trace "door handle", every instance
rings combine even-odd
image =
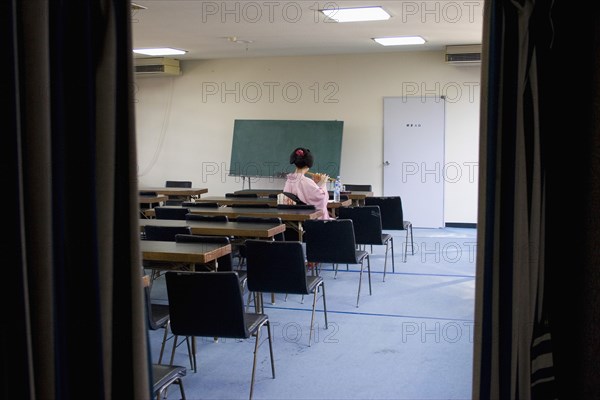
[[[388,161],[385,161],[384,164],[384,166],[388,166],[392,164]]]

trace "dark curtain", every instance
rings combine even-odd
[[[0,2],[2,47],[7,58],[2,64],[2,108],[4,112],[2,159],[6,221],[3,245],[4,265],[2,303],[5,314],[2,332],[3,398],[73,399],[150,398],[150,380],[138,241],[136,157],[132,87],[133,75],[129,0],[5,0]]]
[[[600,374],[595,366],[600,358],[598,332],[600,325],[600,159],[599,16],[597,3],[575,3],[562,0],[486,0],[484,7],[479,200],[473,391],[473,399],[600,399]]]

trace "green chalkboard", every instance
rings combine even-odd
[[[230,169],[230,175],[235,176],[260,177],[282,177],[294,170],[294,166],[289,163],[289,156],[296,147],[302,147],[310,149],[313,154],[315,161],[311,171],[327,174],[334,177],[340,174],[341,149],[342,145],[343,121],[293,120],[235,120],[233,136]]]

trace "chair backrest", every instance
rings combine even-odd
[[[165,184],[165,187],[172,187],[191,188],[192,186],[192,181],[177,181],[167,180]]]
[[[175,241],[181,243],[205,243],[230,244],[230,239],[225,236],[205,236],[189,234],[177,234],[175,237]],[[231,252],[225,255],[217,258],[218,268],[219,271],[233,271],[233,264]]]
[[[176,272],[170,271],[165,274],[170,317],[170,326],[173,334],[183,336],[217,337],[226,338],[249,338],[250,335],[245,322],[244,305],[239,279],[237,273],[233,271],[219,272]]]
[[[343,263],[354,264],[358,263],[356,252],[356,245],[352,220],[348,219],[337,219],[335,220],[308,220],[304,222],[304,233],[303,238],[306,243],[306,251],[307,261],[311,262],[334,263]]]
[[[182,206],[183,200],[177,200],[169,199],[165,201],[165,205],[168,206]]]
[[[187,214],[186,215],[186,220],[191,221],[199,221],[220,222],[228,222],[229,218],[225,215],[205,215],[199,214],[189,213]]]
[[[283,224],[282,219],[278,217],[261,217],[241,216],[236,217],[236,222],[264,223],[270,223]],[[274,240],[281,241],[285,241],[285,236],[284,232],[274,235]]]
[[[175,236],[178,234],[191,234],[191,228],[186,226],[168,226],[144,225],[145,238],[146,240],[167,241],[175,241]]]
[[[256,193],[227,193],[226,192],[225,197],[233,198],[237,197],[238,198],[258,198],[258,194]]]
[[[346,194],[340,194],[340,201],[344,201],[349,199],[349,196]],[[334,194],[333,192],[329,192],[329,200],[333,200],[334,198]]]
[[[344,187],[346,191],[364,191],[371,192],[372,190],[372,185],[362,184],[344,184]]]
[[[268,204],[266,203],[260,203],[258,204],[233,204],[230,206],[236,208],[234,207],[253,208],[268,208],[272,207]]]
[[[249,239],[244,242],[246,246],[247,280],[248,290],[255,292],[301,294],[308,294],[304,251],[301,242],[293,241],[283,242]]]
[[[186,220],[186,215],[190,212],[189,208],[183,207],[155,207],[154,210],[156,219],[182,220]]]
[[[357,244],[377,245],[382,244],[382,228],[381,215],[379,206],[359,206],[355,207],[342,207],[338,208],[338,217],[342,219],[350,219],[353,221],[353,225],[355,236],[355,240]]]
[[[304,204],[297,204],[293,205],[289,204],[278,204],[277,207],[279,209],[305,209],[314,210],[316,209],[314,205]]]
[[[296,205],[305,205],[306,203],[301,200],[296,194],[289,192],[285,192],[285,191],[281,193],[283,194],[291,200],[295,202]]]
[[[189,202],[185,201],[181,203],[183,207],[205,208],[218,208],[219,206],[220,205],[216,202]]]
[[[146,309],[147,320],[149,329],[154,330],[165,327],[165,326],[169,320],[168,306],[163,304],[153,304],[151,300],[151,288],[148,284],[144,288],[144,294]]]
[[[376,205],[380,208],[382,224],[382,229],[387,230],[404,230],[402,202],[400,196],[390,196],[386,197],[365,197],[365,206]]]

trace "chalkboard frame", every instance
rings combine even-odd
[[[331,120],[261,120],[235,119],[234,125],[229,175],[247,177],[283,177],[294,170],[294,166],[289,163],[289,156],[296,147],[302,147],[310,149],[313,154],[315,161],[310,171],[324,173],[334,177],[340,175],[340,168],[343,133],[343,121]]]

